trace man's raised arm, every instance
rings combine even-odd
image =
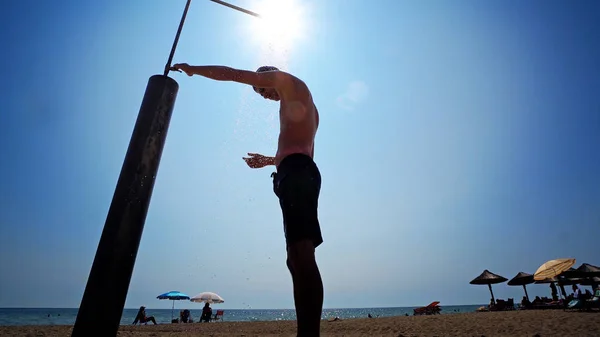
[[[181,63],[173,65],[172,69],[184,71],[188,76],[199,75],[215,80],[222,81],[232,81],[247,84],[259,88],[278,88],[283,86],[290,81],[292,77],[290,74],[280,71],[273,71],[257,72],[242,70],[224,66],[216,66],[212,65],[204,66],[192,66],[185,63]]]

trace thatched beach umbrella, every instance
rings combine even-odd
[[[562,279],[569,278],[577,278],[578,276],[577,271],[578,270],[572,267],[567,270],[561,273],[561,274],[555,277],[560,280]]]
[[[521,272],[519,272],[516,276],[511,279],[508,283],[509,286],[523,286],[523,287],[527,300],[529,300],[528,294],[527,292],[526,285],[534,283],[534,280],[533,275],[527,273]]]
[[[577,270],[587,277],[600,277],[600,267],[595,266],[587,263],[583,263],[580,267],[577,268]]]
[[[593,277],[591,278],[587,278],[583,279],[580,283],[581,285],[590,286],[594,286],[600,284],[600,277]]]
[[[593,286],[600,283],[600,268],[590,264],[584,263],[576,269],[572,268],[560,275],[565,278],[563,283],[568,285],[575,284],[588,285]]]
[[[555,277],[566,271],[570,268],[575,264],[576,260],[572,258],[562,258],[548,261],[542,265],[538,268],[534,275],[534,279],[537,281]]]
[[[482,274],[481,274],[470,282],[470,284],[477,285],[488,285],[492,297],[492,301],[496,301],[495,300],[491,285],[493,284],[502,283],[506,281],[507,281],[507,279],[499,275],[492,273],[486,269],[487,270],[484,270]]]
[[[565,271],[562,275],[568,278],[581,278],[596,277],[600,276],[600,268],[596,266],[586,263],[584,263],[576,269],[572,268],[567,271]]]

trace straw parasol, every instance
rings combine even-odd
[[[496,301],[495,300],[491,285],[493,284],[502,283],[508,280],[502,276],[492,273],[486,269],[477,277],[470,282],[470,284],[477,285],[488,285],[492,297],[492,301]]]
[[[534,283],[534,280],[533,275],[523,272],[519,272],[516,276],[511,279],[508,283],[509,286],[523,286],[523,287],[527,300],[529,300],[529,297],[527,292],[526,285]]]
[[[555,277],[566,271],[574,265],[576,261],[574,258],[562,258],[548,261],[540,266],[537,270],[534,275],[534,279],[537,281],[549,278]]]
[[[587,277],[591,276],[594,277],[600,277],[600,267],[595,266],[587,263],[583,263],[580,267],[577,268],[577,271],[581,272],[583,274]]]
[[[565,284],[569,285],[574,284],[579,284],[583,285],[594,286],[600,283],[600,268],[593,265],[586,263],[584,263],[576,269],[571,268],[560,275],[564,277],[564,280],[560,280]]]
[[[567,271],[565,271],[562,275],[568,278],[581,278],[596,277],[600,276],[600,268],[596,266],[586,263],[584,263],[576,269],[571,268]]]
[[[600,284],[600,277],[594,277],[590,278],[586,278],[582,280],[581,280],[580,284],[582,285],[589,286],[594,286]]]

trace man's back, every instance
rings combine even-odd
[[[308,155],[312,158],[314,153],[314,139],[318,128],[319,120],[318,111],[312,99],[312,95],[306,86],[301,80],[294,78],[294,86],[285,92],[280,93],[281,97],[279,117],[280,117],[280,132],[278,144],[278,148],[275,161],[277,166],[282,159],[288,155],[295,153],[300,153]]]

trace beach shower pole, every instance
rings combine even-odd
[[[149,79],[111,203],[71,336],[76,337],[86,337],[94,335],[107,336],[117,336],[132,274],[163,149],[179,86],[177,82],[168,76],[173,57],[191,0],[187,1],[163,75],[153,75]]]
[[[233,9],[244,13],[252,16],[259,17],[260,19],[261,16],[259,14],[243,8],[230,4],[224,1],[218,0],[208,0],[213,2]]]

